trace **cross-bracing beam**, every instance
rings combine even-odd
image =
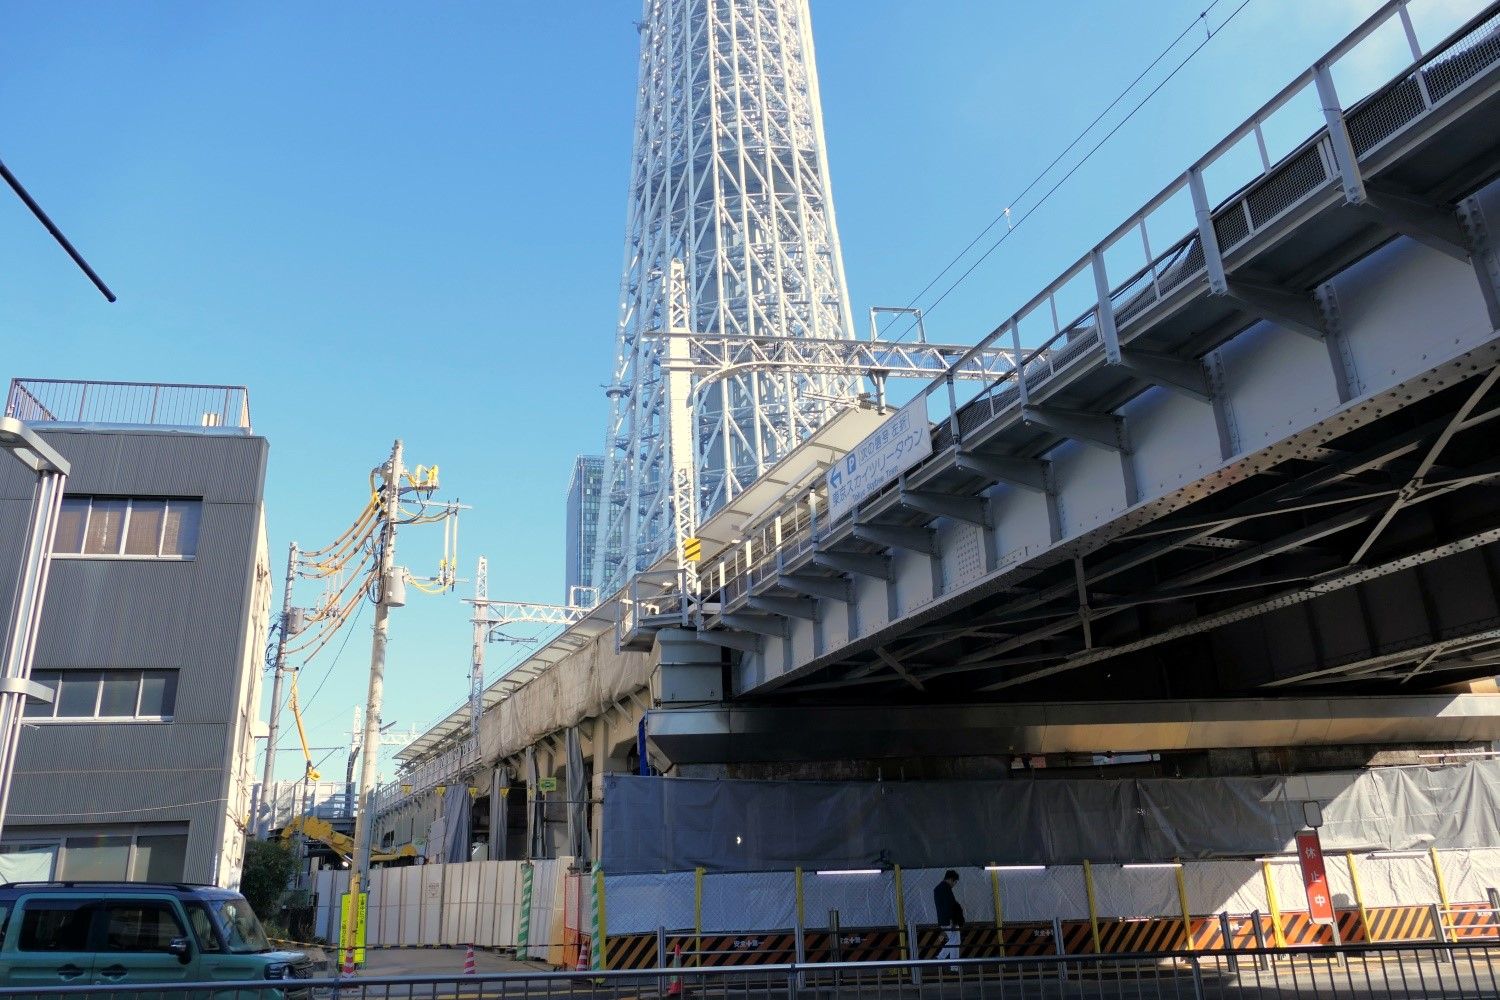
[[[1485,374],[1456,413],[1426,423],[1359,452],[1339,454],[1323,466],[1224,511],[1170,518],[1126,536],[1140,543],[1085,570],[1083,582],[1076,577],[1040,588],[992,613],[954,627],[921,629],[918,641],[887,645],[883,652],[913,666],[913,676],[922,682],[950,674],[1053,661],[1053,665],[992,684],[985,691],[1015,686],[1211,626],[1204,622],[1191,623],[1114,649],[1071,643],[1059,651],[1005,655],[1043,641],[1057,641],[1103,617],[1143,605],[1244,590],[1291,586],[1270,599],[1283,600],[1317,578],[1319,593],[1334,586],[1330,575],[1338,562],[1270,573],[1255,572],[1257,565],[1273,557],[1308,549],[1321,539],[1379,520],[1394,502],[1403,510],[1463,488],[1500,479],[1500,462],[1485,461],[1464,469],[1439,468],[1435,463],[1455,434],[1500,415],[1500,408],[1475,412],[1500,378],[1499,369]],[[1291,514],[1304,515],[1303,526],[1269,541],[1232,547],[1220,559],[1171,576],[1142,591],[1116,596],[1098,593],[1098,585],[1119,574],[1249,522]],[[1342,484],[1372,470],[1386,470],[1398,458],[1418,453],[1424,457],[1407,484]],[[935,665],[930,654],[959,639],[985,638],[985,648]],[[899,678],[857,669],[840,681],[791,686],[800,691],[847,683],[891,683]],[[1041,623],[1021,633],[1003,631],[1025,623]],[[1321,511],[1329,512],[1319,520],[1304,520]]]

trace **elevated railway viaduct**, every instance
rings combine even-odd
[[[865,776],[884,766],[991,774],[1032,755],[1197,754],[1209,770],[1421,759],[1500,737],[1500,712],[1472,686],[1500,666],[1500,451],[1500,14],[1493,5],[1449,39],[1419,45],[1401,3],[1389,3],[978,344],[1011,343],[1027,360],[976,393],[940,377],[913,404],[930,422],[931,453],[831,517],[824,477],[805,478],[801,452],[772,472],[769,492],[704,526],[705,555],[692,590],[670,564],[643,574],[489,694],[478,734],[457,713],[407,749],[408,775],[381,792],[382,813],[418,824],[436,784],[470,774],[482,792],[539,774],[575,772],[574,812],[513,796],[507,819],[535,851],[546,828],[597,833],[602,774],[649,765],[682,773]],[[1382,29],[1403,30],[1413,58],[1390,82],[1356,101],[1339,99],[1338,63]],[[1268,153],[1266,124],[1312,94],[1322,126],[1279,158]],[[814,468],[835,464],[870,426],[853,410],[842,431],[808,443]],[[1211,193],[1209,180],[1245,148],[1259,153],[1259,168],[1227,194]]]

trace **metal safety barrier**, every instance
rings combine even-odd
[[[775,964],[731,967],[678,967],[638,971],[532,972],[477,975],[361,977],[283,982],[148,983],[0,988],[0,1000],[57,996],[193,1000],[294,1000],[435,1000],[439,998],[610,997],[650,998],[687,996],[802,1000],[812,996],[907,1000],[1095,998],[1099,1000],[1230,1000],[1234,998],[1381,998],[1385,1000],[1485,999],[1500,995],[1500,948],[1490,944],[1420,944],[1284,950],[1273,952],[1182,952],[1165,955],[1135,955]]]

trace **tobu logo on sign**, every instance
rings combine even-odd
[[[1319,836],[1316,830],[1306,830],[1296,834],[1296,844],[1300,866],[1307,897],[1310,918],[1315,923],[1334,924],[1335,916]]]
[[[931,454],[931,433],[926,414],[927,401],[924,395],[896,412],[836,463],[827,474],[829,519],[836,521],[856,505]]]

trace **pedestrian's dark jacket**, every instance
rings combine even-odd
[[[962,927],[964,923],[964,917],[962,908],[955,898],[952,887],[946,879],[936,885],[933,891],[937,923],[942,927],[953,926]]]

